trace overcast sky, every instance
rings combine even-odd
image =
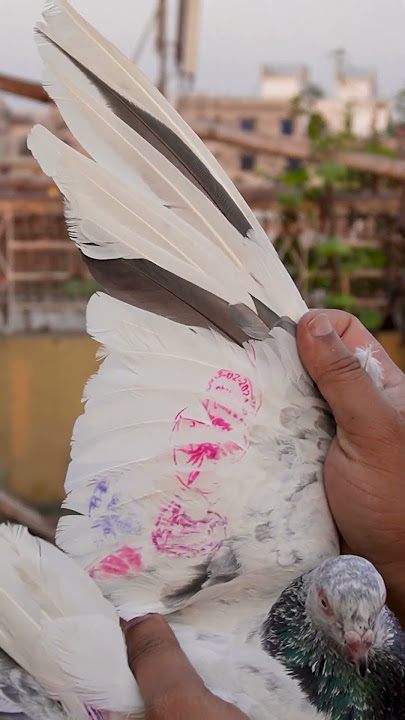
[[[405,82],[405,0],[201,0],[202,11],[198,69],[196,89],[214,94],[255,95],[258,91],[259,68],[262,64],[281,63],[306,64],[310,67],[312,79],[330,91],[332,87],[332,62],[328,54],[333,48],[342,47],[346,49],[353,65],[378,70],[379,96],[392,96]],[[41,78],[41,68],[32,37],[32,27],[42,8],[43,0],[0,0],[0,72],[36,79]],[[100,30],[112,40],[129,56],[133,53],[142,30],[155,4],[155,0],[72,0],[75,7]],[[149,77],[156,80],[156,65],[151,42],[141,57],[139,64]]]

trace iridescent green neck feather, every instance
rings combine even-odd
[[[405,715],[405,636],[395,618],[386,607],[383,611],[385,643],[372,651],[366,676],[362,677],[353,663],[332,640],[322,635],[308,616],[306,608],[306,587],[305,576],[296,581],[284,591],[268,616],[263,631],[263,647],[271,655],[279,660],[299,683],[303,691],[314,706],[332,720],[401,720]]]

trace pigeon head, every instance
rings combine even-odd
[[[344,654],[350,657],[356,665],[361,675],[365,676],[369,656],[374,644],[379,642],[381,634],[382,613],[386,600],[386,591],[384,581],[373,565],[363,558],[352,556],[341,556],[326,561],[310,574],[306,603],[306,610],[315,628],[328,641],[333,643]]]
[[[405,716],[405,634],[394,615],[385,604],[386,590],[382,577],[368,561],[355,556],[341,556],[327,561],[308,573],[298,578],[286,588],[272,607],[262,629],[262,645],[265,651],[280,661],[297,681],[311,703],[331,720],[395,720]]]

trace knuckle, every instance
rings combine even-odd
[[[354,355],[348,354],[338,358],[329,363],[326,367],[321,369],[319,374],[318,381],[319,383],[332,381],[355,381],[364,376],[364,372],[358,359]]]
[[[128,639],[128,661],[131,668],[135,668],[146,659],[150,657],[155,657],[163,652],[179,648],[177,640],[164,619],[158,615],[148,617],[144,622],[132,629],[131,634]]]
[[[359,319],[356,316],[349,312],[344,312],[347,317],[348,325],[353,326],[357,328],[363,328],[363,326]]]

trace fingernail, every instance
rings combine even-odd
[[[315,316],[308,324],[308,329],[310,333],[313,337],[322,337],[330,334],[333,330],[332,326],[327,315],[324,313]]]
[[[120,622],[121,628],[124,634],[125,634],[129,631],[131,627],[135,626],[141,623],[152,616],[154,614],[150,613],[145,615],[137,617],[132,618],[128,621],[124,620],[125,619],[120,619]]]

